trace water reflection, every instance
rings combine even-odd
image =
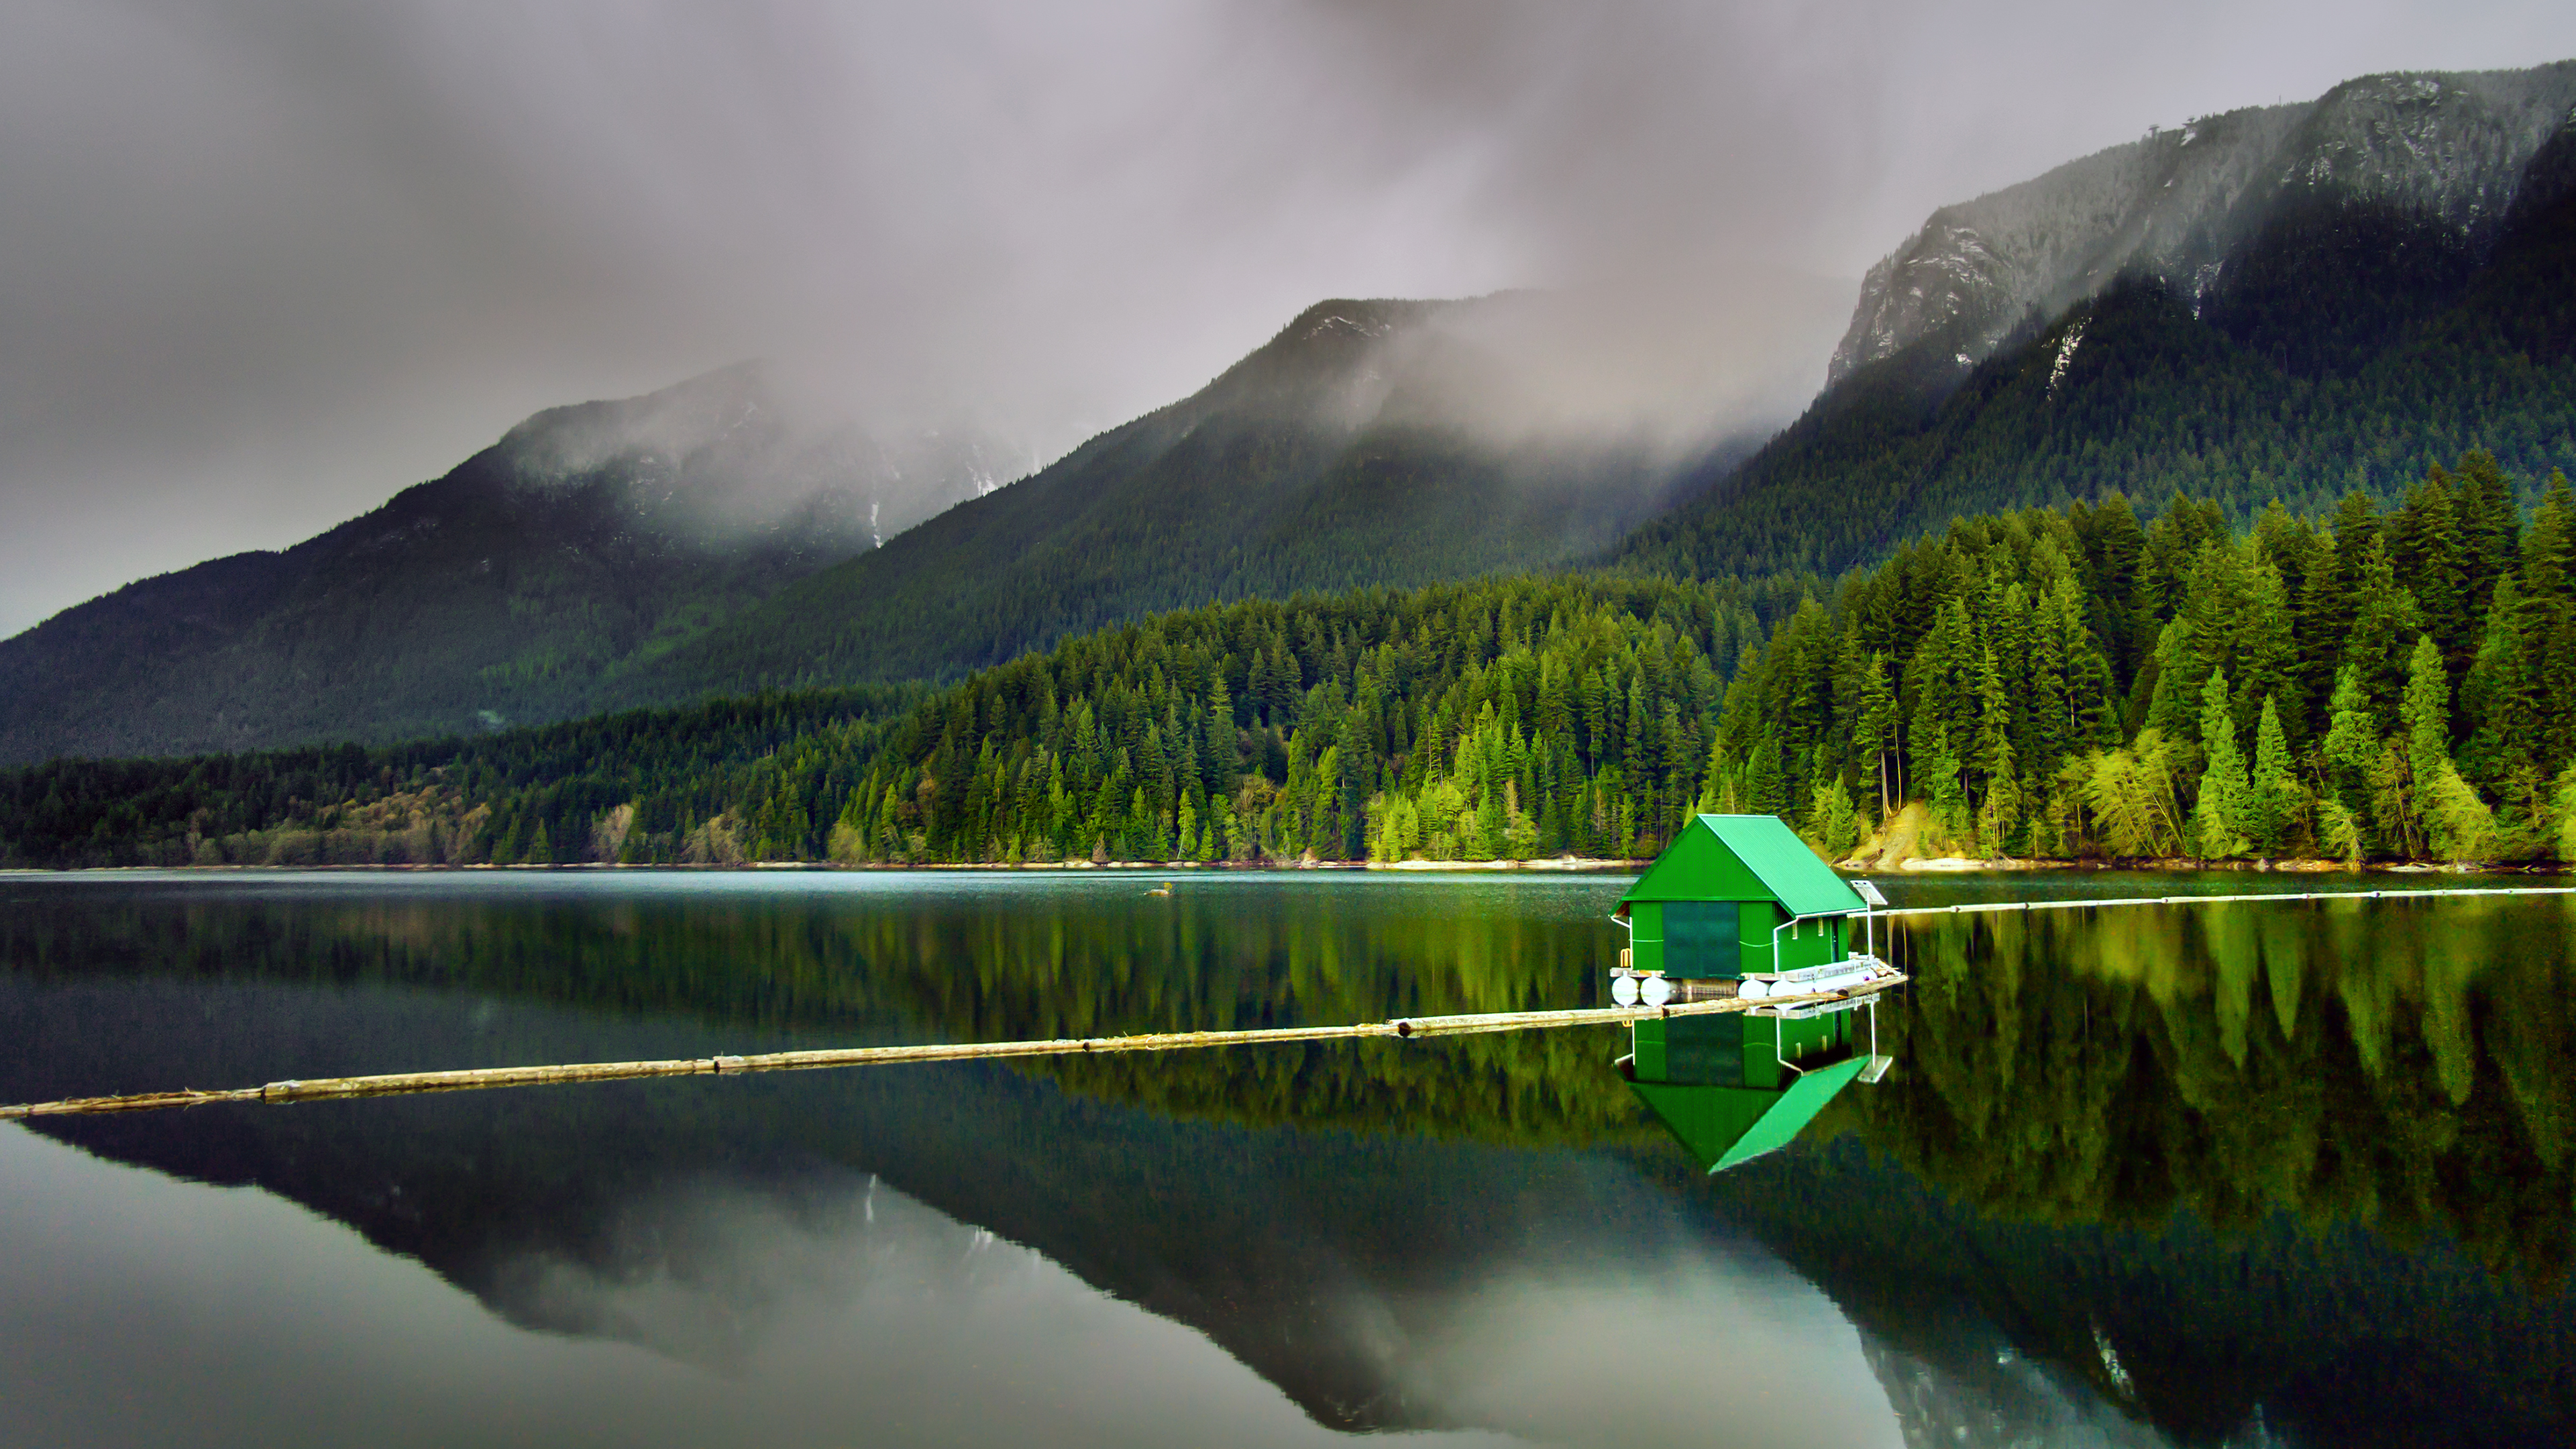
[[[1859,1034],[1872,1005],[1814,1015],[1728,1014],[1639,1021],[1632,1031],[1632,1052],[1618,1064],[1633,1093],[1693,1159],[1714,1174],[1788,1146],[1871,1062],[1858,1051]]]
[[[103,1168],[14,1128],[0,1135],[0,1230],[20,1271],[0,1281],[0,1424],[82,1423],[79,1407],[138,1377],[173,1422],[192,1393],[265,1406],[188,1442],[337,1443],[381,1430],[425,1443],[570,1436],[575,1442],[804,1442],[866,1423],[874,1443],[1309,1442],[1327,1429],[1472,1427],[1555,1443],[1663,1443],[1678,1426],[1744,1444],[1895,1443],[1886,1403],[1851,1327],[1815,1289],[1713,1221],[1607,1162],[1471,1146],[1164,1124],[991,1073],[968,1072],[918,1093],[817,1095],[830,1078],[783,1081],[780,1101],[729,1104],[717,1142],[651,1083],[531,1098],[537,1109],[496,1111],[499,1097],[195,1113],[194,1132],[228,1139],[222,1159],[283,1196],[323,1201],[396,1255],[413,1254],[484,1301],[492,1320],[458,1319],[428,1284],[361,1253],[342,1232],[271,1202]],[[324,1372],[381,1380],[397,1406],[452,1372],[462,1392],[414,1427],[352,1402],[308,1422]],[[132,1122],[86,1124],[104,1151],[174,1167],[200,1145]],[[668,1373],[534,1343],[504,1324],[653,1349],[690,1371]],[[1685,1373],[1713,1353],[1758,1384],[1799,1384],[1798,1396],[1689,1393]],[[368,1352],[314,1362],[313,1342],[336,1333],[365,1341]],[[534,1365],[479,1378],[512,1342],[529,1342]],[[172,1310],[189,1297],[222,1302],[219,1323]],[[4,1381],[19,1365],[48,1377],[27,1394]],[[169,1362],[212,1364],[211,1377],[171,1372]]]
[[[49,1124],[57,1139],[207,1183],[256,1183],[428,1265],[513,1324],[651,1349],[715,1376],[759,1376],[789,1326],[879,1290],[864,1250],[868,1182],[965,1244],[987,1231],[1096,1290],[1192,1329],[1332,1429],[1483,1427],[1546,1438],[1760,1437],[1764,1392],[1820,1384],[1799,1403],[1841,1443],[1899,1426],[1911,1442],[2562,1442],[2576,1415],[2576,1322],[2562,1288],[2570,1228],[2569,909],[2557,902],[2352,902],[1919,919],[1894,933],[1917,984],[1879,1015],[1897,1070],[1834,1098],[1796,1144],[1714,1178],[1673,1146],[1610,1064],[1628,1045],[1619,1031],[576,1089]],[[849,1041],[1098,1033],[1583,1004],[1605,973],[1617,881],[1189,880],[1167,901],[1126,880],[516,876],[479,881],[0,883],[0,1092],[14,1099],[410,1067],[742,1051]],[[1916,895],[2069,889],[2026,878],[1917,887]],[[1054,1351],[996,1335],[981,1364]]]
[[[2246,1230],[2282,1210],[2316,1223],[2353,1222],[2411,1241],[2429,1231],[2459,1240],[2491,1270],[2553,1289],[2567,1269],[2576,1174],[2568,1149],[2576,1115],[2576,1055],[2571,1055],[2568,965],[2576,908],[2569,898],[2507,898],[2450,902],[2339,900],[2322,903],[1929,918],[1901,936],[1915,983],[1899,1046],[1902,1072],[1858,1107],[1867,1133],[1928,1180],[1990,1212],[2047,1221],[2159,1226],[2181,1210],[2221,1230]]]
[[[0,1131],[0,1193],[11,1251],[0,1257],[0,1420],[10,1442],[226,1445],[780,1443],[1161,1445],[1314,1443],[1336,1437],[1191,1330],[1103,1295],[1045,1259],[887,1192],[834,1201],[823,1216],[717,1190],[632,1205],[627,1230],[677,1229],[678,1239],[646,1253],[655,1268],[605,1273],[583,1263],[532,1261],[516,1272],[531,1311],[596,1335],[564,1339],[511,1330],[430,1276],[272,1198],[194,1187],[97,1163],[14,1129]],[[1438,1442],[1497,1442],[1468,1433]]]

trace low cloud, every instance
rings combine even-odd
[[[1458,296],[1687,277],[1719,316],[1758,313],[1771,276],[1854,279],[1933,208],[2198,112],[2309,94],[2368,69],[2524,65],[2576,52],[2576,14],[2559,5],[2363,3],[2318,26],[2313,5],[2274,0],[2110,12],[2001,0],[1963,9],[1880,3],[1427,3],[826,5],[769,0],[715,7],[643,0],[330,6],[302,0],[29,0],[0,19],[0,499],[0,633],[138,575],[238,548],[287,544],[446,468],[541,406],[642,392],[747,356],[780,359],[865,427],[972,429],[1045,455],[1196,388],[1312,302],[1331,296]],[[1656,343],[1583,352],[1541,402],[1578,416],[1696,396],[1794,399],[1822,370],[1802,327],[1758,348],[1758,379]]]

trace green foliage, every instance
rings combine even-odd
[[[2324,530],[2272,509],[2247,533],[2231,533],[2214,505],[2182,498],[2144,530],[2123,499],[1954,522],[1943,539],[1909,545],[1881,569],[1846,580],[1831,609],[1808,608],[1781,624],[1731,687],[1713,748],[1717,760],[1743,762],[1737,808],[1776,809],[1839,856],[1845,828],[1834,801],[1859,796],[1884,814],[1909,797],[1925,805],[1928,848],[1973,848],[1985,854],[2138,857],[2326,854],[2457,860],[2527,859],[2557,850],[2565,808],[2550,782],[2576,762],[2567,713],[2576,696],[2530,661],[2572,657],[2569,525],[2576,495],[2554,474],[2529,531],[2508,507],[2515,489],[2488,454],[2472,451],[2453,468],[2434,467],[2391,515],[2350,494]],[[1791,801],[1766,794],[1771,760],[1793,762],[1807,785]],[[2339,628],[2339,649],[2316,643]]]
[[[852,859],[926,862],[1061,860],[1523,859],[1545,854],[1646,855],[1658,850],[1720,775],[1751,775],[1750,789],[1786,791],[1792,778],[1782,761],[1712,762],[1706,745],[1722,702],[1721,669],[1759,630],[1739,590],[1708,585],[1529,579],[1211,607],[1083,637],[968,679],[889,727],[884,751],[856,781],[842,814]]]

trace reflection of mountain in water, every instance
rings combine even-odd
[[[2184,1443],[2253,1442],[2269,1431],[2301,1444],[2559,1444],[2576,1411],[2568,1350],[2576,1315],[2565,1296],[2539,1297],[2490,1275],[2439,1239],[2406,1247],[2350,1226],[2309,1229],[2285,1218],[2224,1236],[2182,1215],[2159,1231],[2007,1222],[1979,1215],[1846,1139],[1822,1149],[1778,1155],[1708,1181],[1713,1204],[1820,1286],[1886,1349],[1891,1398],[1907,1403],[1905,1382],[1929,1372],[1947,1396],[1929,1420],[1954,1427],[1993,1417],[2002,1427],[1964,1442],[2012,1443],[2061,1414],[2055,1397],[2031,1390],[2032,1374]]]
[[[1463,1396],[1421,1364],[1477,1298],[1461,1287],[1536,1262],[1563,1279],[1670,1256],[1705,1204],[1778,1252],[1852,1316],[1916,1442],[2014,1442],[2133,1426],[2193,1442],[2554,1442],[2576,1412],[2576,1318],[2556,1284],[2568,1232],[2566,918],[2557,904],[2359,904],[1938,923],[1906,933],[1913,988],[1890,1081],[1844,1093],[1826,1119],[1860,1138],[1777,1154],[1711,1180],[1654,1138],[1626,1101],[1607,1034],[1078,1063],[1048,1074],[950,1069],[651,1084],[65,1123],[47,1130],[110,1156],[212,1181],[259,1182],[423,1260],[522,1322],[598,1332],[529,1283],[530,1263],[577,1264],[603,1282],[694,1270],[687,1232],[637,1230],[634,1205],[701,1188],[754,1193],[789,1215],[841,1212],[860,1173],[1038,1250],[1095,1284],[1204,1331],[1327,1423],[1356,1428],[1457,1423]],[[1584,909],[1514,912],[1422,894],[1257,893],[1183,912],[1106,893],[866,899],[471,898],[399,906],[180,901],[0,913],[0,1023],[27,1049],[0,1066],[10,1098],[403,1066],[671,1054],[922,1032],[1003,1037],[1578,1002],[1599,965]],[[1663,1192],[1614,1159],[1514,1147],[1609,1142]],[[1347,1129],[1410,1126],[1496,1145]],[[1329,1130],[1276,1131],[1310,1106]]]
[[[1003,1070],[938,1067],[420,1098],[47,1122],[44,1132],[105,1156],[212,1183],[252,1183],[350,1224],[383,1248],[417,1257],[518,1323],[563,1331],[629,1333],[665,1347],[722,1346],[727,1329],[638,1331],[599,1307],[601,1285],[673,1284],[727,1314],[760,1301],[692,1202],[757,1199],[779,1220],[826,1232],[867,1173],[946,1215],[1031,1247],[1110,1293],[1201,1330],[1328,1425],[1357,1430],[1455,1423],[1436,1352],[1486,1281],[1508,1273],[1582,1283],[1597,1265],[1730,1261],[1707,1222],[1605,1158],[1373,1135],[1185,1123],[1089,1100]],[[36,1048],[0,1069],[0,1088],[13,1097],[139,1060],[185,1081],[258,1077],[260,1060],[333,1043],[451,1060],[489,1053],[618,1056],[706,1050],[701,1029],[386,989],[127,982],[42,989],[0,984],[0,1020]],[[266,1025],[208,1037],[196,1027],[212,1019]]]
[[[2044,1362],[2025,1358],[1999,1333],[1977,1333],[1964,1324],[1960,1338],[1937,1357],[1915,1353],[1865,1333],[1865,1352],[1902,1426],[1908,1449],[1971,1445],[1984,1449],[2026,1446],[2100,1446],[2104,1449],[2148,1449],[2169,1443],[2164,1434],[2101,1397],[2090,1382]],[[2230,1449],[2269,1442],[2260,1428],[2229,1439]]]

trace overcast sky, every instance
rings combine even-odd
[[[1194,389],[1310,302],[1334,295],[1457,295],[1676,267],[1721,280],[1780,268],[1855,280],[1933,209],[2200,113],[2312,95],[2376,69],[2517,67],[2576,55],[2576,5],[2389,0],[1926,3],[1112,3],[299,3],[295,0],[0,0],[0,636],[131,579],[245,548],[285,546],[440,473],[539,406],[643,391],[747,355],[802,361],[835,380],[855,416],[982,423],[1048,452]]]

